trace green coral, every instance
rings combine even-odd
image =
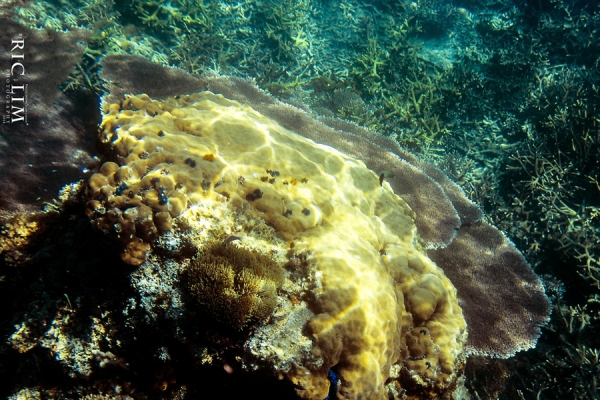
[[[378,45],[376,39],[370,39],[363,53],[358,58],[353,74],[361,80],[362,86],[370,95],[375,95],[381,92],[381,88],[384,81],[381,75],[383,67],[388,63],[389,53],[388,53]]]
[[[308,13],[310,10],[310,0],[298,1],[287,0],[283,1],[276,1],[269,0],[258,3],[258,18],[257,22],[261,22],[266,25],[265,32],[272,45],[272,49],[276,51],[276,59],[294,59],[297,51],[306,50],[309,46],[307,32],[305,31],[308,20]]]

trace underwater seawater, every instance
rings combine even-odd
[[[600,190],[600,7],[595,2],[495,0],[336,1],[318,0],[6,1],[0,3],[0,71],[3,84],[0,154],[0,290],[3,301],[0,350],[0,396],[8,398],[313,399],[598,399],[600,366]]]

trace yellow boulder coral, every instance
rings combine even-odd
[[[98,227],[117,236],[125,247],[124,259],[134,265],[141,263],[155,238],[175,225],[185,227],[182,214],[190,205],[199,202],[227,202],[231,208],[245,208],[271,225],[279,236],[290,242],[293,252],[306,255],[314,274],[320,281],[320,290],[312,294],[310,307],[316,314],[307,324],[305,331],[314,340],[311,360],[283,372],[296,385],[298,393],[305,398],[323,399],[329,391],[328,371],[333,368],[341,378],[338,397],[352,399],[387,399],[390,391],[404,389],[422,398],[438,396],[454,385],[463,367],[466,336],[465,322],[456,297],[456,290],[443,273],[418,246],[412,210],[378,176],[360,161],[295,134],[251,109],[209,92],[156,101],[145,95],[127,97],[122,103],[109,105],[102,124],[102,140],[108,147],[112,158],[89,181],[89,215]]]

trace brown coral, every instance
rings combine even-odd
[[[445,271],[462,290],[463,304],[471,298],[465,318],[470,329],[469,349],[470,353],[497,356],[511,356],[518,351],[534,347],[540,333],[539,326],[547,321],[549,310],[549,303],[544,294],[544,287],[527,263],[523,256],[501,232],[487,223],[480,221],[473,224],[463,226],[454,240],[446,249],[429,251],[430,256],[437,264],[445,266]]]
[[[91,127],[90,133],[94,130],[93,125],[99,121],[98,113],[94,109],[93,100],[87,104],[78,104],[60,91],[59,86],[67,77],[85,50],[82,44],[91,32],[80,29],[73,29],[69,32],[59,32],[29,29],[6,17],[2,17],[2,8],[7,7],[4,0],[0,8],[0,35],[3,39],[0,45],[0,60],[25,59],[25,75],[3,76],[8,82],[2,81],[9,93],[4,96],[14,96],[12,123],[0,123],[1,144],[0,149],[0,208],[9,211],[39,211],[44,203],[54,199],[61,187],[80,178],[82,168],[91,166],[95,143],[94,135],[82,134],[82,128]],[[22,104],[23,91],[16,88],[29,85],[27,105]],[[21,50],[10,42],[21,38],[26,42]]]
[[[227,245],[226,242],[212,242],[207,245],[200,256],[191,263],[182,276],[182,282],[194,305],[204,313],[228,327],[238,330],[243,329],[254,323],[261,322],[268,318],[275,306],[276,302],[277,290],[283,282],[283,268],[268,257],[256,252],[239,248],[232,244]]]

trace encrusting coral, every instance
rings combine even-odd
[[[192,229],[198,217],[186,210],[194,204],[223,204],[232,212],[243,209],[273,227],[276,235],[288,241],[291,249],[289,256],[303,255],[321,288],[311,294],[307,306],[315,315],[306,324],[306,334],[313,340],[312,355],[277,373],[286,375],[303,398],[326,398],[329,388],[328,371],[334,368],[341,380],[338,394],[340,398],[386,398],[393,387],[432,398],[452,388],[461,373],[465,361],[466,325],[453,285],[444,274],[426,255],[418,244],[413,211],[378,176],[361,162],[335,150],[299,136],[249,108],[209,92],[154,100],[146,95],[130,96],[120,103],[108,105],[102,124],[101,141],[107,145],[109,159],[89,181],[89,214],[97,227],[119,238],[125,246],[125,260],[135,265],[142,263],[158,234],[170,229],[184,231]],[[241,328],[248,318],[223,317]],[[219,268],[213,276],[222,284],[226,269]],[[198,277],[194,267],[187,267],[188,274]],[[215,248],[204,245],[202,252],[215,252]],[[201,255],[192,265],[203,262]]]
[[[19,213],[15,213],[8,216],[0,215],[0,255],[8,265],[16,266],[29,258],[26,250],[28,246],[35,242],[36,235],[43,229],[43,219],[39,214]]]

